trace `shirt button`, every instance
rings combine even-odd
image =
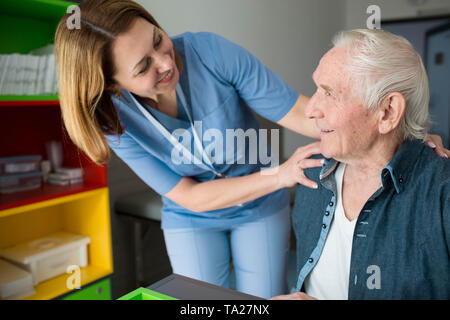
[[[311,263],[314,261],[313,258],[309,258],[308,261]]]
[[[322,227],[324,229],[326,229],[327,225],[326,227],[326,224],[323,224]]]
[[[403,182],[403,178],[399,178],[399,180],[398,180],[401,185]]]
[[[333,206],[334,204],[335,203],[331,202],[330,201],[329,206]]]
[[[325,211],[325,216],[329,216],[329,211]]]

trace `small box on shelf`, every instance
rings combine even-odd
[[[65,273],[68,267],[74,265],[80,267],[86,267],[88,263],[87,246],[90,242],[90,238],[88,237],[66,232],[57,232],[44,237],[16,245],[0,250],[0,256],[26,270],[32,274],[33,284],[36,285],[44,281]]]
[[[31,172],[40,170],[40,164],[42,157],[39,155],[24,155],[26,156],[3,157],[0,158],[0,175],[14,174]]]
[[[26,271],[11,263],[6,261],[7,260],[0,259],[0,300],[16,300],[24,298],[35,294],[31,273]]]
[[[11,175],[6,175],[0,176],[0,194],[8,194],[36,189],[39,189],[42,185],[42,173],[40,172],[23,173]]]

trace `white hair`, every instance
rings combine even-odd
[[[383,30],[356,29],[347,31],[341,31],[333,39],[334,47],[343,47],[347,49],[349,58],[346,65],[348,71],[355,76],[358,84],[356,89],[365,107],[372,110],[378,107],[389,93],[398,92],[402,94],[406,101],[406,110],[399,126],[404,139],[420,139],[424,140],[431,123],[428,109],[429,97],[428,77],[420,55],[416,52],[410,42],[402,37]]]

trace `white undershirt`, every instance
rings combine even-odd
[[[340,163],[335,173],[337,188],[337,200],[335,214],[321,255],[316,265],[311,272],[305,279],[305,293],[318,299],[331,300],[348,300],[349,277],[353,235],[357,218],[350,222],[345,215],[342,203],[342,185],[345,168],[345,164]]]

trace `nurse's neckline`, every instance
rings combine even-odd
[[[153,100],[155,99],[141,97],[133,94],[135,98],[139,101],[144,103],[148,105],[154,109],[160,112],[165,114],[170,117],[178,119],[178,111],[175,88],[172,93],[163,98],[160,94],[160,97],[159,101],[158,101]],[[161,103],[161,100],[163,100],[163,103]]]

